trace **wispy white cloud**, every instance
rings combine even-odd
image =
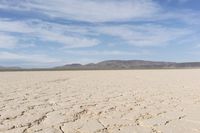
[[[195,31],[193,31],[190,29],[184,28],[168,27],[159,25],[151,24],[146,24],[142,25],[136,25],[132,26],[128,25],[118,26],[109,26],[97,28],[100,33],[108,35],[122,39],[125,43],[136,46],[142,47],[147,46],[156,46],[169,45],[172,41],[176,41],[176,39],[184,38],[184,37],[195,33]]]
[[[4,48],[9,49],[16,47],[18,43],[18,39],[9,35],[0,33],[0,48]]]
[[[7,1],[2,2],[0,8],[11,8],[23,10],[36,10],[52,17],[60,17],[70,19],[86,21],[93,22],[103,22],[108,21],[123,20],[127,20],[141,18],[145,18],[150,16],[155,13],[159,10],[159,8],[158,4],[157,4],[151,0],[119,0],[120,1],[114,0],[45,0],[41,1],[35,0],[30,0],[28,1],[19,1],[14,5],[10,2],[5,2]]]
[[[22,21],[4,20],[0,20],[0,31],[2,35],[0,36],[2,36],[0,40],[1,46],[2,47],[4,46],[5,48],[13,46],[20,46],[21,44],[20,40],[22,41],[29,42],[29,40],[37,38],[35,44],[39,41],[43,41],[47,43],[51,43],[60,44],[64,46],[66,48],[72,48],[87,47],[91,47],[99,44],[100,42],[97,38],[88,37],[85,35],[89,34],[87,29],[85,28],[70,26],[63,25],[54,23],[50,23],[42,21],[36,20]],[[18,36],[14,35],[5,35],[8,33],[15,33],[19,34]],[[6,42],[7,44],[4,43]]]
[[[90,47],[95,46],[99,44],[100,42],[99,40],[91,38],[84,37],[84,35],[82,36],[64,35],[66,34],[62,33],[64,34],[60,33],[55,33],[48,31],[44,31],[40,32],[39,36],[40,40],[52,42],[63,44],[64,48],[73,48]]]
[[[30,33],[34,31],[34,29],[33,29],[27,24],[22,21],[15,21],[7,19],[0,19],[0,31],[3,32],[11,32],[26,33]]]
[[[200,24],[199,12],[194,10],[178,9],[169,10],[164,8],[161,4],[154,0],[44,0],[40,1],[36,0],[0,0],[0,9],[9,12],[15,12],[21,17],[13,19],[12,13],[7,15],[8,19],[0,19],[0,51],[4,51],[0,53],[0,61],[4,60],[15,60],[23,62],[28,62],[28,61],[49,63],[48,61],[54,61],[54,58],[50,58],[49,56],[42,54],[29,55],[16,52],[12,53],[5,52],[5,48],[11,50],[15,51],[11,48],[24,49],[32,47],[38,50],[44,50],[46,48],[40,49],[41,44],[46,46],[47,50],[54,44],[55,52],[57,50],[70,55],[88,56],[96,56],[98,55],[114,57],[123,56],[131,56],[138,55],[138,52],[122,51],[124,50],[120,48],[122,43],[125,48],[127,44],[134,49],[161,48],[158,46],[175,45],[198,45],[200,32],[199,26]],[[106,45],[106,47],[99,51],[95,49],[97,45]],[[68,48],[87,48],[84,50],[74,49],[70,51]],[[187,0],[175,0],[181,3],[189,1]],[[20,18],[25,14],[24,20]],[[39,18],[42,16],[46,16],[43,18]],[[112,43],[112,47],[108,46]],[[87,49],[89,47],[92,49]]]
[[[7,48],[16,46],[22,42],[29,42],[30,44],[26,44],[32,46],[32,42],[31,44],[29,40],[34,39],[42,41],[48,43],[52,43],[59,44],[63,45],[63,48],[73,48],[90,47],[98,45],[101,43],[101,39],[98,38],[99,35],[104,35],[112,37],[115,37],[120,40],[126,44],[128,44],[140,47],[144,47],[168,45],[175,41],[179,39],[185,40],[185,37],[193,35],[196,36],[198,30],[191,29],[191,27],[169,27],[164,25],[156,24],[143,24],[127,25],[105,26],[107,25],[99,26],[72,26],[61,24],[52,23],[36,20],[22,21],[0,20],[0,24],[4,24],[4,26],[9,28],[5,28],[2,26],[0,26],[0,31],[3,31],[1,37],[5,39],[0,39],[1,47]],[[8,33],[18,33],[23,36],[17,36],[5,35]],[[21,44],[22,47],[26,45]],[[13,27],[17,27],[17,29]],[[7,42],[7,44],[4,43]]]
[[[46,15],[51,18],[56,18],[54,19],[60,18],[66,20],[84,21],[91,22],[99,22],[118,21],[116,22],[125,21],[135,21],[139,20],[146,21],[156,21],[160,20],[165,21],[171,19],[175,19],[181,21],[185,20],[185,22],[192,22],[197,20],[197,17],[194,17],[200,15],[194,11],[190,10],[181,9],[177,10],[172,10],[174,11],[164,9],[159,3],[154,0],[44,0],[40,1],[36,0],[28,0],[30,1],[18,0],[15,1],[11,0],[2,0],[0,3],[0,9],[12,10],[29,11],[35,12]],[[180,3],[184,3],[190,0],[176,0]],[[175,0],[168,0],[170,2]],[[200,21],[198,18],[198,22]]]

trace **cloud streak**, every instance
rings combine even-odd
[[[36,40],[34,43],[38,43],[38,40],[43,42],[44,43],[51,43],[63,45],[63,47],[68,48],[90,47],[98,45],[101,42],[97,39],[88,37],[83,33],[87,30],[86,29],[80,28],[81,29],[71,26],[67,26],[54,23],[50,23],[42,21],[36,20],[22,21],[4,20],[0,20],[0,27],[1,37],[0,41],[1,47],[8,48],[20,46],[20,43],[23,41],[28,42],[31,38],[33,41]],[[9,36],[6,34],[10,34]]]
[[[127,25],[119,26],[110,26],[102,27],[98,28],[98,31],[103,34],[109,35],[114,37],[122,39],[125,43],[132,45],[141,47],[152,46],[156,46],[169,45],[172,41],[176,41],[178,39],[183,39],[189,35],[197,33],[188,28],[171,28],[160,25],[150,24],[145,24],[143,25],[131,26]]]
[[[30,0],[28,1],[19,1],[14,6],[12,2],[5,2],[7,1],[1,2],[0,8],[12,8],[20,10],[35,10],[38,12],[40,12],[52,17],[59,17],[69,19],[85,21],[92,22],[100,22],[113,21],[120,20],[124,21],[126,20],[142,18],[146,18],[157,12],[158,12],[159,8],[158,4],[157,4],[151,0],[139,0],[141,1],[135,0],[103,0],[99,1],[99,0],[58,0],[45,0],[41,1],[35,0]]]
[[[17,46],[19,40],[17,39],[19,38],[16,38],[7,34],[0,33],[0,48],[9,49],[11,49]]]

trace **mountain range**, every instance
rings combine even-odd
[[[84,64],[86,65],[78,64],[68,64],[51,68],[38,68],[26,69],[18,67],[4,67],[0,66],[0,71],[7,71],[14,70],[12,71],[29,70],[116,70],[141,69],[170,69],[189,68],[200,68],[200,62],[185,62],[181,63],[173,62],[152,61],[138,60],[107,60],[105,61],[101,61],[103,62]]]
[[[108,61],[104,61],[97,63],[92,63],[84,65],[80,64],[69,64],[62,66],[56,67],[53,69],[61,69],[78,70],[91,70],[105,70],[128,69],[156,69],[173,68],[200,68],[200,62],[186,62],[182,63],[170,62],[152,61],[138,60],[106,60]]]

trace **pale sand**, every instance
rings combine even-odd
[[[70,71],[48,72],[0,72],[0,132],[11,133],[31,133],[35,132],[40,133],[93,133],[97,132],[108,133],[148,133],[152,132],[175,133],[200,133],[200,70],[150,70],[116,71]]]

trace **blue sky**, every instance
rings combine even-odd
[[[0,66],[42,67],[49,67],[73,63],[87,63],[113,59],[140,60],[173,61],[179,62],[190,61],[200,61],[200,0],[41,0],[0,0]]]

